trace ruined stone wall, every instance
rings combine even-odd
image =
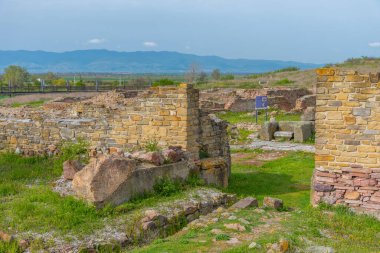
[[[227,110],[235,112],[246,112],[255,110],[255,102],[256,96],[268,96],[268,103],[270,107],[276,108],[287,111],[291,110],[296,106],[296,102],[298,98],[311,94],[311,92],[305,89],[278,88],[274,89],[262,88],[264,89],[245,89],[223,88],[213,88],[215,89],[203,90],[200,95],[200,103],[202,108],[207,110],[218,111]]]
[[[156,87],[130,97],[117,93],[106,93],[90,99],[73,103],[49,103],[43,109],[29,108],[12,109],[0,108],[0,149],[14,151],[31,155],[37,153],[55,153],[61,140],[72,140],[80,136],[89,141],[92,149],[102,153],[124,152],[139,145],[144,145],[150,140],[157,140],[160,146],[165,147],[172,145],[179,145],[192,154],[194,158],[198,158],[199,150],[203,140],[201,135],[219,136],[223,132],[214,133],[213,121],[201,121],[199,106],[199,92],[190,85],[183,84],[179,87]],[[209,145],[211,154],[220,153],[221,146]]]
[[[315,170],[313,178],[313,187],[312,202],[315,204],[319,202],[326,202],[332,204],[344,204],[356,208],[380,214],[380,81],[380,74],[363,75],[353,71],[344,71],[332,69],[318,69],[316,121],[316,143]]]

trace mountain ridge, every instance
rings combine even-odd
[[[90,50],[78,50],[63,52],[51,52],[39,50],[35,51],[21,50],[9,51],[11,50],[0,50],[0,72],[9,65],[19,65],[25,67],[28,71],[33,73],[46,72],[50,71],[59,73],[74,72],[104,72],[157,73],[182,73],[186,72],[191,64],[195,63],[199,65],[201,70],[206,72],[210,72],[214,69],[219,69],[223,72],[234,73],[257,73],[266,72],[288,67],[297,67],[301,69],[309,69],[321,66],[320,64],[307,63],[292,61],[245,59],[229,59],[217,56],[201,56],[193,54],[189,54],[170,51],[144,51],[124,52],[101,49],[94,49]]]

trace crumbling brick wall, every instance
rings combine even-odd
[[[214,136],[216,140],[223,138],[225,129],[212,127],[215,120],[205,121],[201,119],[199,107],[199,91],[190,85],[182,84],[178,87],[155,87],[134,96],[124,96],[120,93],[106,93],[90,99],[72,103],[54,102],[46,105],[43,109],[31,108],[20,108],[16,109],[6,108],[0,108],[0,149],[18,152],[29,155],[56,152],[59,144],[64,140],[72,140],[81,137],[89,141],[92,149],[103,153],[124,152],[139,145],[144,145],[147,141],[156,139],[163,148],[172,145],[180,145],[197,160],[200,148],[206,141],[210,149],[210,154],[225,154],[221,145],[211,145],[209,140],[203,139],[204,136]]]
[[[317,100],[316,115],[316,145],[315,168],[313,179],[313,187],[312,202],[315,204],[319,202],[326,202],[332,204],[344,204],[351,207],[380,214],[380,81],[380,74],[359,74],[354,71],[344,71],[327,68],[318,70]]]

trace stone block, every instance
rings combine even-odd
[[[136,161],[122,157],[110,156],[104,156],[93,160],[85,167],[74,176],[73,184],[73,188],[77,195],[99,207],[102,207],[107,204],[118,205],[144,193],[151,192],[157,181],[161,178],[168,178],[172,180],[185,180],[189,175],[191,169],[185,161],[177,163],[160,166],[139,166]]]
[[[283,201],[280,199],[269,197],[264,197],[263,203],[264,207],[274,208],[274,209],[278,210],[283,208]]]
[[[250,207],[258,207],[258,202],[256,198],[251,197],[247,197],[239,201],[233,205],[232,204],[231,208],[242,209]]]
[[[353,115],[356,116],[365,117],[369,117],[371,114],[371,109],[369,108],[354,108],[353,111]]]
[[[84,166],[79,161],[75,160],[68,160],[63,163],[63,175],[66,180],[73,180],[74,177],[76,173],[80,171]]]
[[[314,124],[311,122],[304,122],[306,123],[301,123],[294,127],[294,141],[297,142],[304,142],[309,139],[312,135],[314,131]]]
[[[279,125],[277,122],[265,122],[264,124],[263,122],[260,132],[260,139],[268,141],[272,140],[274,138],[274,134],[277,130]]]
[[[301,120],[304,121],[315,121],[315,116],[316,110],[315,112],[315,107],[309,107],[305,109],[301,117]]]
[[[274,134],[274,136],[275,140],[284,141],[288,141],[292,139],[293,139],[294,132],[293,134],[293,132],[285,131],[276,131]]]
[[[200,173],[201,177],[206,183],[206,184],[218,186],[223,187],[227,187],[228,185],[228,179],[229,175],[228,166],[226,159],[222,157],[213,157],[215,158],[210,158],[202,159],[201,162],[201,169]]]

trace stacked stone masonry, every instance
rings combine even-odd
[[[311,95],[311,91],[304,89],[299,89],[285,88],[270,89],[266,88],[258,89],[246,89],[224,88],[216,88],[207,90],[203,90],[200,94],[200,106],[205,109],[215,111],[220,111],[227,110],[235,112],[250,112],[255,110],[255,100],[257,96],[267,96],[269,106],[275,108],[287,111],[295,109],[301,110],[305,108],[298,108],[296,103],[302,103],[297,101],[303,97]],[[315,98],[311,97],[310,99],[306,98],[304,100],[302,106],[312,106],[313,102],[315,105]]]
[[[330,204],[342,204],[379,215],[380,211],[380,74],[360,74],[354,71],[345,71],[327,68],[317,70],[318,76],[316,118],[316,144],[315,169],[313,179],[313,188],[312,201],[315,205],[320,202],[326,202]]]
[[[157,140],[162,148],[172,145],[180,145],[196,159],[199,159],[199,151],[202,147],[212,156],[222,156],[229,157],[229,151],[228,144],[221,145],[227,138],[226,125],[216,120],[211,116],[202,112],[199,108],[199,92],[190,85],[182,84],[178,87],[155,87],[137,94],[104,93],[93,98],[77,102],[68,103],[64,101],[57,101],[46,104],[43,108],[0,108],[0,150],[16,151],[28,155],[56,152],[61,142],[65,140],[73,140],[79,137],[89,140],[92,150],[102,153],[108,153],[125,152],[137,146],[142,146],[150,140]]]

